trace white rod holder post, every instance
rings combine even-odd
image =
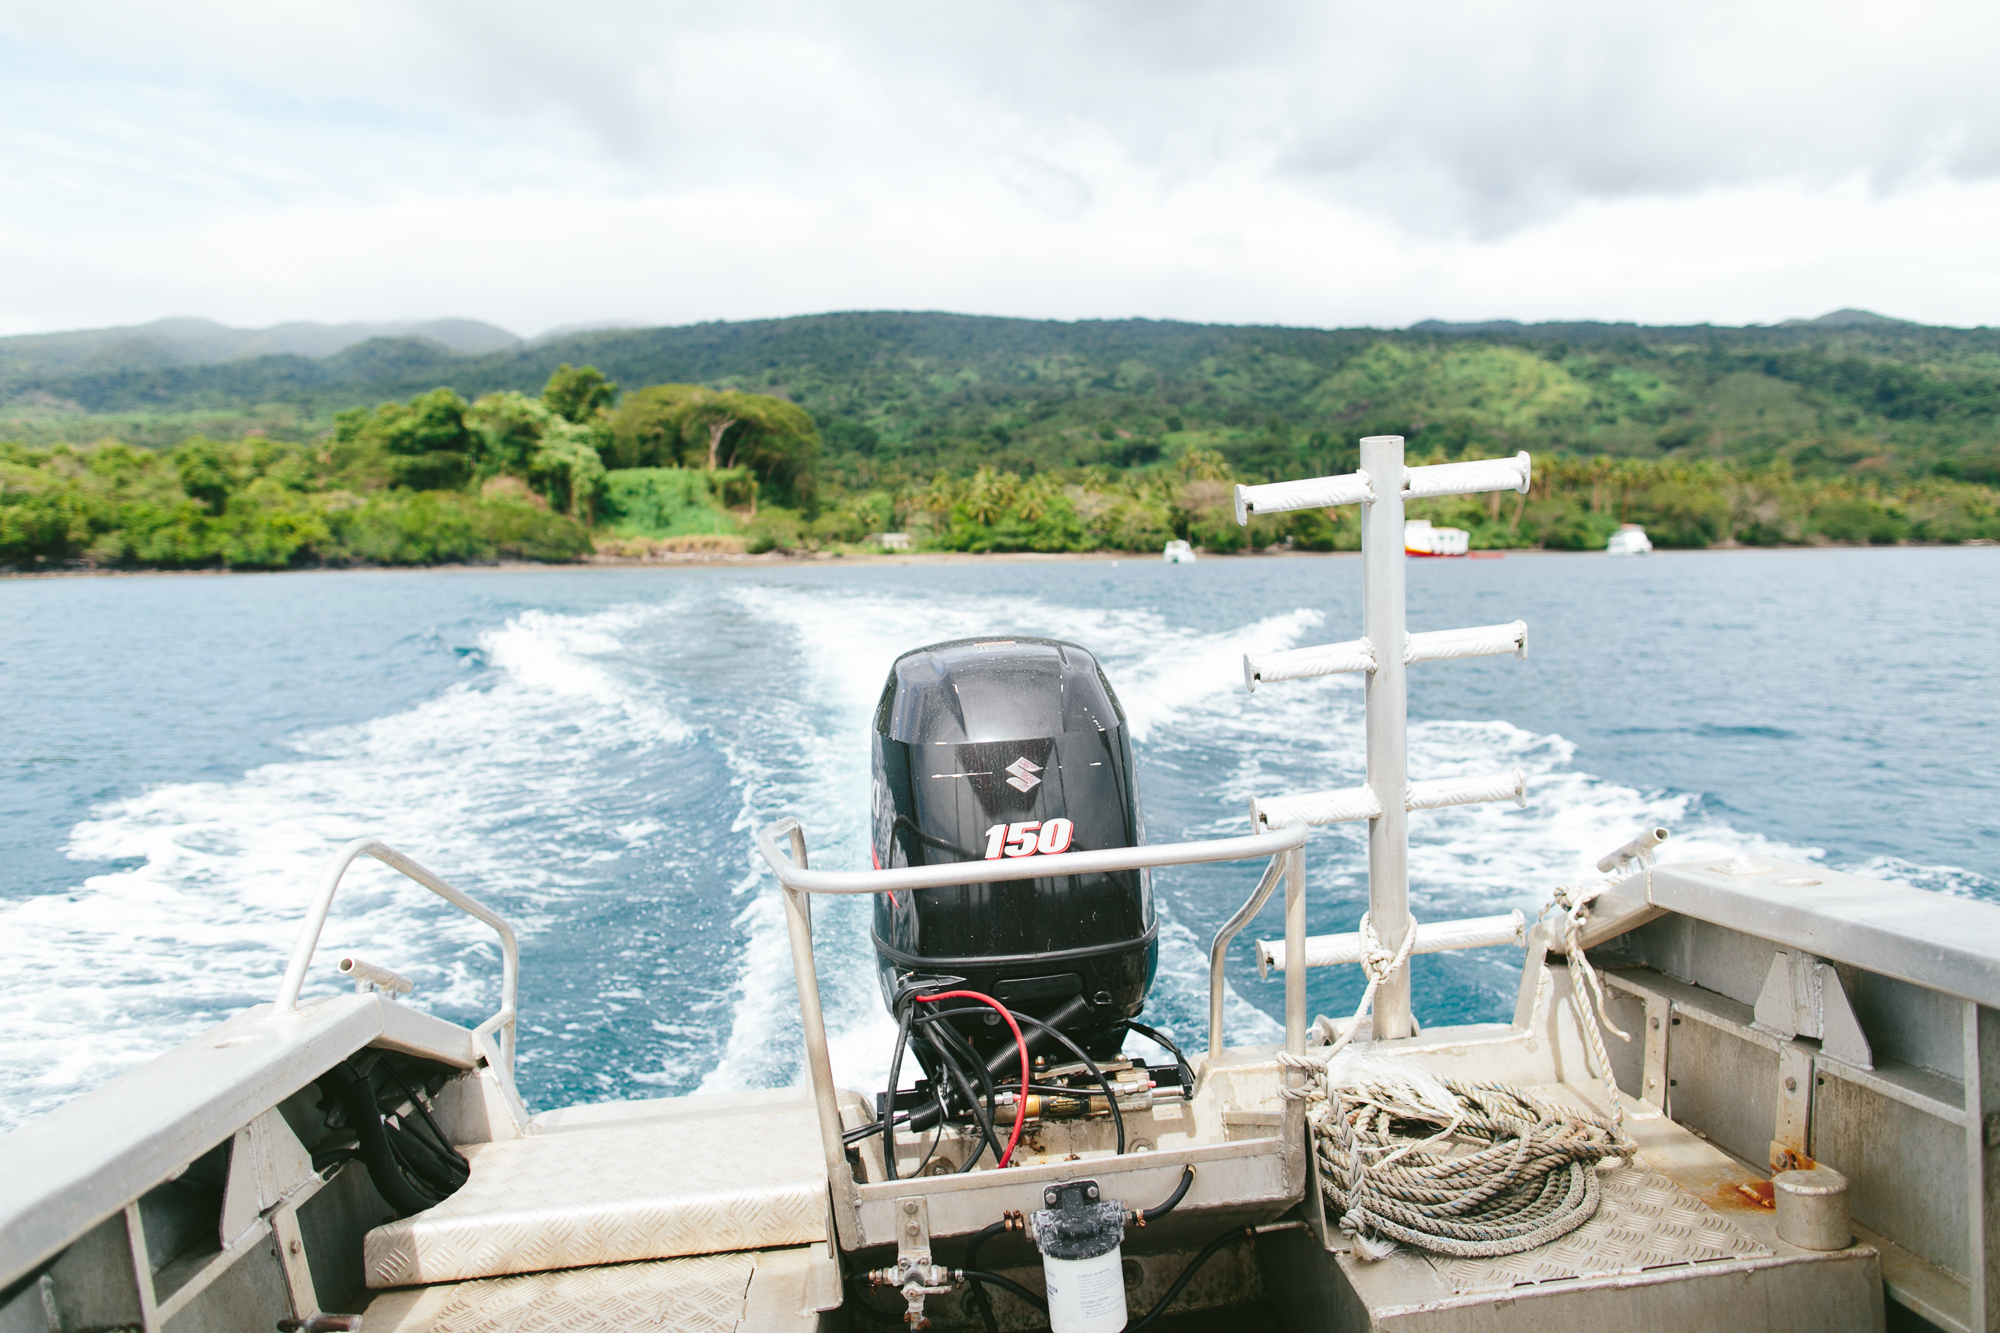
[[[1371,644],[1406,644],[1405,573],[1404,437],[1371,435],[1360,440],[1360,471],[1376,480],[1374,503],[1362,507],[1362,544],[1364,583],[1363,634]],[[1366,685],[1366,784],[1376,793],[1403,793],[1407,788],[1407,670],[1402,652],[1380,652]],[[1385,949],[1398,951],[1408,928],[1408,812],[1403,801],[1385,800],[1369,823],[1369,918]],[[1407,962],[1375,992],[1373,1029],[1377,1038],[1396,1039],[1411,1036],[1411,988]],[[1303,969],[1292,969],[1286,978],[1303,977]]]

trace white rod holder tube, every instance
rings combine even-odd
[[[1406,498],[1416,499],[1507,490],[1526,494],[1530,486],[1532,473],[1531,456],[1523,450],[1511,458],[1482,460],[1426,466],[1406,470],[1402,493]],[[1375,474],[1363,458],[1363,470]]]
[[[1524,621],[1517,620],[1506,624],[1416,633],[1408,636],[1405,653],[1405,664],[1493,655],[1513,654],[1524,661],[1527,649],[1527,627]]]
[[[358,992],[372,989],[392,995],[407,994],[413,992],[413,981],[391,970],[375,965],[353,956],[341,958],[336,969],[342,976],[354,981]]]
[[[1260,680],[1265,682],[1309,678],[1342,673],[1375,670],[1376,661],[1373,646],[1367,638],[1352,641],[1245,656],[1244,669],[1246,687],[1253,692]]]
[[[1451,806],[1513,799],[1517,805],[1525,805],[1526,775],[1522,770],[1516,769],[1507,774],[1432,780],[1410,784],[1405,804],[1407,810],[1433,809]]]
[[[1412,954],[1425,954],[1473,948],[1524,944],[1527,924],[1519,909],[1504,915],[1419,924]],[[1303,953],[1306,968],[1356,964],[1362,960],[1362,940],[1358,931],[1339,934],[1307,937]],[[1267,975],[1269,969],[1286,970],[1289,955],[1287,942],[1258,940],[1256,946],[1260,975]]]
[[[1321,826],[1378,817],[1383,809],[1371,787],[1363,786],[1321,792],[1253,799],[1251,809],[1253,825],[1261,832]]]
[[[1628,862],[1650,853],[1652,849],[1669,838],[1670,832],[1666,827],[1656,827],[1641,834],[1599,860],[1595,866],[1600,873],[1610,874]]]
[[[1238,525],[1246,524],[1250,515],[1371,503],[1376,497],[1370,477],[1365,470],[1359,473],[1248,486],[1237,485],[1234,492]]]
[[[1384,486],[1361,512],[1364,591],[1363,634],[1372,644],[1406,644],[1405,595],[1404,503],[1401,486]],[[1366,783],[1373,793],[1401,793],[1407,790],[1407,676],[1403,656],[1392,651],[1378,655],[1376,670],[1366,676]],[[1395,952],[1408,929],[1408,814],[1403,801],[1378,802],[1379,813],[1369,821],[1369,914],[1383,945]],[[1410,978],[1407,963],[1378,988],[1374,1003],[1375,1031],[1379,1038],[1394,1039],[1411,1036]],[[1404,437],[1374,436],[1360,440],[1361,471],[1371,477],[1404,476]]]

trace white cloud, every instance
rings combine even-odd
[[[1006,6],[601,3],[230,3],[0,7],[0,73],[11,99],[0,132],[0,324],[17,331],[201,312],[235,322],[470,314],[525,331],[610,314],[667,322],[850,308],[942,308],[1061,317],[1144,315],[1237,321],[1404,323],[1425,316],[1765,320],[1855,303],[1942,322],[1998,322],[1986,241],[2000,173],[2000,88],[1981,67],[2000,36],[2000,12],[1976,5],[1451,3],[1399,6],[1022,1]]]

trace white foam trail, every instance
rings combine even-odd
[[[457,685],[403,712],[294,739],[300,758],[261,766],[235,781],[169,784],[100,808],[74,829],[66,852],[75,860],[139,862],[87,878],[72,891],[0,903],[0,1003],[11,1020],[0,1038],[0,1125],[19,1123],[249,1005],[271,999],[321,865],[335,848],[357,835],[378,835],[477,897],[500,903],[524,935],[536,931],[580,880],[557,851],[585,830],[618,840],[597,810],[593,763],[606,748],[677,746],[688,729],[610,669],[628,632],[661,612],[656,606],[569,617],[529,610],[479,638],[490,679]],[[311,990],[332,990],[330,959],[348,950],[403,971],[419,983],[411,1002],[471,1016],[497,1003],[498,952],[490,931],[371,860],[351,870],[323,935]],[[636,822],[625,841],[640,842],[650,830]]]
[[[786,770],[805,777],[769,784],[766,765],[736,758],[746,776],[744,828],[769,820],[788,807],[806,819],[815,865],[856,868],[868,864],[866,809],[869,725],[882,684],[896,655],[925,643],[986,633],[1060,637],[1089,645],[1111,671],[1134,736],[1157,736],[1216,695],[1240,689],[1242,654],[1287,646],[1320,621],[1318,612],[1298,609],[1208,636],[1173,626],[1152,613],[1054,605],[1031,598],[1009,598],[1004,622],[996,624],[991,598],[927,596],[920,604],[885,594],[758,588],[735,593],[763,622],[787,626],[794,636],[809,708],[788,714],[797,723],[787,742],[798,750]],[[743,914],[750,935],[727,1054],[701,1086],[713,1090],[800,1080],[795,996],[781,912],[767,872],[758,864],[765,901]],[[895,1028],[880,1002],[866,902],[820,899],[815,906],[815,941],[835,1077],[845,1087],[875,1087],[884,1079]],[[1162,976],[1200,973],[1205,1006],[1205,964],[1191,934],[1163,914]],[[1229,992],[1234,1029],[1265,1034],[1270,1020]]]
[[[1248,694],[1241,687],[1241,655],[1292,646],[1321,623],[1320,613],[1301,608],[1218,633],[1197,633],[1149,613],[1060,606],[1029,598],[1009,598],[1006,621],[996,625],[990,598],[926,596],[922,604],[880,593],[762,588],[736,593],[763,621],[790,629],[813,707],[795,715],[789,780],[746,786],[744,827],[790,809],[806,819],[816,866],[867,865],[865,803],[869,719],[892,658],[909,648],[957,636],[1013,633],[1065,638],[1088,645],[1106,667],[1138,741],[1142,787],[1191,782],[1214,794],[1214,818],[1148,831],[1154,841],[1245,832],[1251,795],[1358,783],[1364,768],[1360,689],[1343,677],[1292,683]],[[1677,853],[1696,857],[1743,849],[1798,858],[1818,854],[1717,826],[1684,826],[1691,797],[1644,793],[1573,770],[1571,743],[1499,722],[1427,722],[1411,727],[1411,771],[1420,779],[1524,767],[1531,776],[1530,808],[1483,806],[1419,812],[1412,819],[1412,902],[1421,915],[1447,915],[1520,906],[1532,915],[1559,883],[1593,875],[1594,860],[1644,826],[1677,825]],[[781,915],[766,872],[752,866],[766,891],[743,919],[751,934],[726,1056],[702,1086],[715,1089],[800,1080],[796,1014]],[[846,1087],[876,1087],[884,1076],[894,1029],[878,997],[865,903],[820,899],[816,907],[816,947],[836,1080]],[[1192,1045],[1205,1035],[1207,948],[1178,918],[1176,896],[1190,879],[1161,879],[1161,966],[1150,1006],[1176,1019]],[[1309,854],[1311,893],[1351,898],[1365,896],[1365,834],[1356,825],[1317,833]],[[1237,994],[1233,975],[1226,1002],[1231,1041],[1274,1041],[1281,1029],[1273,1015]],[[1218,753],[1230,756],[1227,772],[1211,771]]]

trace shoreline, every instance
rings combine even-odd
[[[912,566],[991,562],[1034,563],[1074,562],[1119,563],[1164,563],[1156,553],[1089,551],[1085,552],[881,552],[738,553],[694,552],[638,557],[599,555],[572,562],[505,561],[399,565],[321,566],[280,570],[67,568],[40,570],[0,570],[0,581],[157,577],[184,578],[367,573],[388,574],[519,571],[571,572],[596,569],[676,569],[707,566],[803,566],[852,562],[858,566]],[[1751,552],[1771,554],[1834,551],[2000,547],[2000,540],[1974,539],[1957,543],[1905,541],[1891,544],[1833,543],[1765,547],[1731,543],[1699,548],[1659,550],[1637,559]],[[1196,562],[1313,559],[1359,559],[1359,551],[1319,552],[1268,548],[1253,552],[1203,553]],[[1535,547],[1474,553],[1465,559],[1534,558],[1609,558],[1604,551],[1555,551]]]

